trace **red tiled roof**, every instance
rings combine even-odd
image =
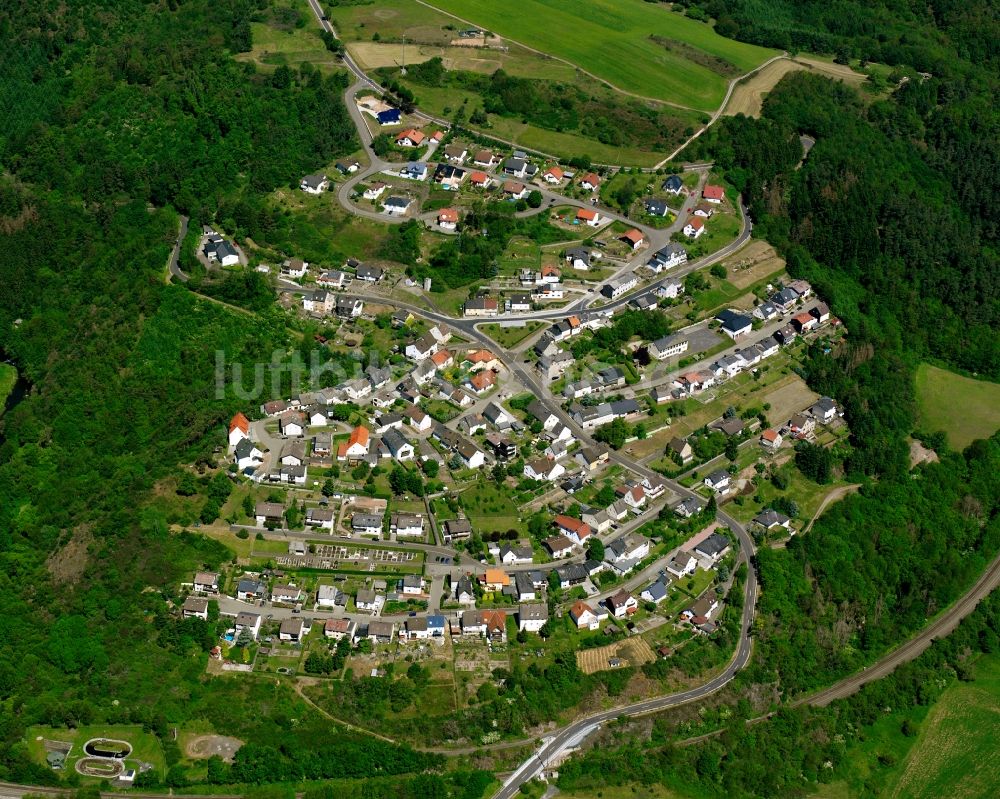
[[[584,175],[581,180],[581,183],[588,183],[594,186],[598,186],[600,183],[600,177],[594,173],[591,172]]]
[[[472,183],[482,184],[487,182],[489,179],[488,175],[484,172],[480,171],[475,171],[470,174],[470,179]]]
[[[561,528],[576,533],[580,538],[590,534],[590,528],[588,524],[576,518],[563,515],[557,515],[554,520],[554,523]]]
[[[644,236],[638,229],[634,228],[621,235],[621,238],[625,239],[635,244],[644,241]]]
[[[592,221],[596,219],[598,215],[596,211],[589,209],[581,208],[577,211],[576,218],[587,221]]]
[[[484,349],[480,349],[468,355],[466,360],[472,363],[486,363],[495,360],[495,356],[489,351]]]
[[[349,447],[357,444],[366,447],[368,446],[370,435],[368,429],[362,425],[354,428],[349,438],[347,443]]]
[[[452,208],[446,208],[439,211],[438,220],[442,222],[446,221],[457,222],[459,218],[458,211]]]
[[[720,200],[724,198],[724,188],[717,185],[706,185],[703,190],[702,194],[705,199]]]
[[[229,426],[229,432],[231,432],[235,429],[239,429],[245,433],[249,433],[249,421],[242,412],[237,412],[232,419]]]
[[[699,217],[693,216],[688,219],[687,224],[696,230],[700,229],[704,227],[704,221]]]

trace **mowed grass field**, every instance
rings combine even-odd
[[[885,793],[886,799],[935,799],[944,796],[954,799],[987,799],[1000,795],[1000,760],[997,756],[997,743],[1000,739],[1000,656],[982,657],[976,666],[974,683],[955,683],[947,689],[922,722],[917,740],[905,760],[898,778]]]
[[[573,4],[555,0],[430,0],[433,6],[517,42],[571,62],[623,91],[666,101],[702,111],[715,111],[724,98],[727,82],[723,76],[651,40],[653,35],[681,43],[728,62],[741,73],[749,72],[778,52],[730,40],[716,34],[711,26],[674,13],[659,5],[636,0],[592,0]]]
[[[947,434],[950,446],[958,450],[963,449],[976,439],[989,437],[1000,428],[1000,384],[972,379],[923,363],[917,370],[916,383],[919,417],[918,425],[921,430],[932,432],[942,430]]]

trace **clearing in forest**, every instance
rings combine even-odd
[[[917,370],[916,381],[919,429],[929,432],[944,431],[947,435],[949,444],[953,449],[962,450],[976,439],[991,437],[1000,427],[1000,384],[965,377],[950,371],[923,363]]]
[[[786,58],[771,62],[754,74],[736,85],[725,108],[724,115],[743,114],[747,116],[756,117],[760,116],[764,99],[783,77],[793,71],[804,70],[815,72],[847,83],[853,86],[859,86],[866,80],[866,76],[846,66],[811,58],[798,57],[793,60]]]

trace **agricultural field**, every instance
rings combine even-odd
[[[599,671],[617,668],[610,665],[610,659],[616,657],[622,660],[621,667],[638,666],[654,661],[656,657],[647,641],[641,637],[635,636],[619,642],[596,648],[580,650],[576,652],[577,666],[586,674],[591,674]]]
[[[724,98],[728,75],[748,73],[777,52],[717,36],[712,27],[641,0],[593,0],[584,5],[569,6],[556,0],[520,0],[517,4],[480,0],[433,0],[432,5],[462,20],[575,65],[624,92],[666,101],[687,108],[713,113]],[[531,25],[521,25],[523,19],[533,20]]]
[[[884,795],[893,799],[928,799],[947,795],[953,799],[976,799],[995,796],[1000,780],[1000,761],[996,756],[996,743],[1000,734],[1000,657],[984,657],[977,665],[975,683],[953,683],[934,705],[921,725],[920,733],[905,762],[898,780]]]
[[[963,449],[976,439],[989,437],[1000,428],[1000,384],[972,379],[928,364],[922,364],[917,370],[916,383],[918,406],[918,428],[928,432],[944,431],[952,448],[959,450]],[[956,414],[956,400],[961,397],[961,412]]]

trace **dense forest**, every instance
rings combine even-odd
[[[176,583],[198,566],[217,567],[233,554],[203,536],[170,533],[165,515],[150,502],[155,486],[181,463],[211,463],[216,431],[237,405],[234,399],[215,400],[215,355],[231,363],[268,362],[274,350],[307,354],[313,343],[296,341],[273,312],[252,318],[165,283],[166,259],[178,231],[177,210],[207,222],[222,214],[252,221],[267,192],[357,146],[340,94],[345,78],[305,68],[263,74],[231,57],[248,48],[255,3],[200,0],[154,4],[129,0],[65,5],[56,2],[8,3],[0,11],[0,100],[5,110],[0,123],[0,343],[31,388],[27,397],[3,416],[0,445],[0,779],[46,784],[56,775],[29,760],[22,738],[30,724],[138,723],[161,738],[167,758],[166,782],[175,789],[189,782],[169,727],[197,717],[248,743],[231,767],[212,761],[200,780],[247,783],[420,773],[375,787],[370,796],[480,796],[484,785],[472,776],[433,777],[442,758],[339,731],[334,748],[328,723],[285,686],[252,681],[203,681],[206,652],[214,643],[214,626],[175,617]]]

